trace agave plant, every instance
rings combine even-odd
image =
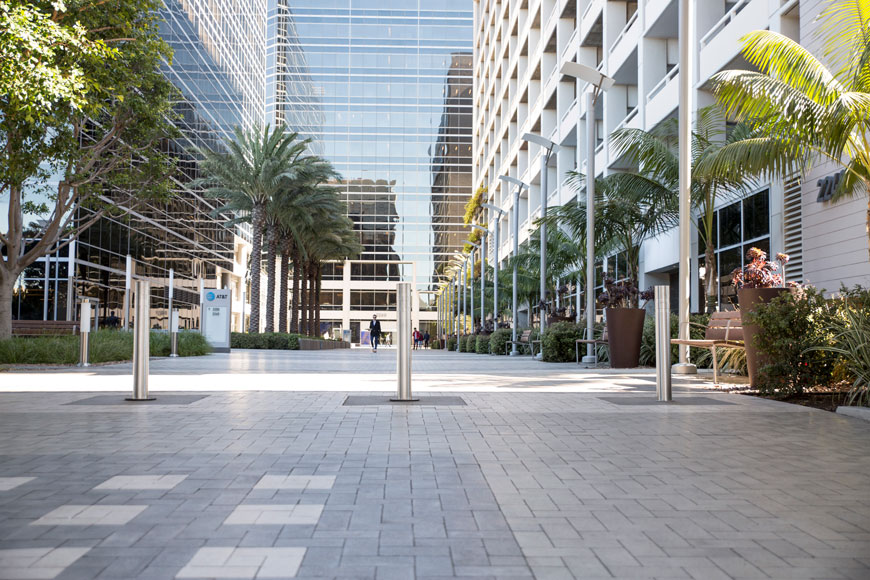
[[[816,347],[809,350],[821,350],[842,355],[847,369],[854,378],[853,384],[846,401],[848,405],[870,406],[870,317],[865,309],[853,307],[848,300],[844,300],[843,306],[840,310],[839,316],[831,317],[826,329],[834,334],[834,344]]]

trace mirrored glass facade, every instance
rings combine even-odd
[[[180,99],[176,106],[181,137],[163,145],[177,160],[179,170],[173,179],[175,197],[166,202],[144,202],[136,198],[136,191],[107,191],[102,199],[117,208],[80,235],[76,247],[76,266],[73,273],[77,298],[85,295],[98,300],[98,315],[104,320],[113,314],[121,318],[126,274],[126,255],[133,256],[135,276],[152,281],[152,325],[167,328],[169,269],[175,269],[174,307],[180,310],[182,327],[198,327],[198,293],[200,277],[206,287],[232,287],[237,298],[240,294],[245,260],[246,231],[225,226],[226,217],[211,215],[216,204],[189,185],[199,176],[197,148],[221,148],[220,139],[231,134],[234,126],[248,127],[264,121],[266,0],[164,0],[160,33],[173,49],[173,61],[164,67],[165,74],[179,90]],[[67,248],[32,265],[19,281],[12,315],[22,318],[66,319],[69,276],[69,253]],[[90,210],[82,208],[80,219],[88,219]]]
[[[341,298],[351,309],[353,318],[370,318],[372,310],[395,308],[385,294],[372,291],[390,289],[397,280],[414,281],[420,293],[433,290],[436,270],[459,249],[469,230],[461,222],[471,189],[472,54],[473,0],[270,0],[267,85],[276,89],[267,93],[267,119],[284,122],[315,142],[318,151],[332,162],[343,177],[340,186],[364,248],[359,262],[350,263],[350,271],[325,282],[325,286],[353,294]],[[429,299],[421,294],[422,311],[428,309]]]

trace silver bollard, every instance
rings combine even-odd
[[[91,305],[89,299],[83,298],[80,309],[80,319],[79,323],[80,329],[80,359],[77,366],[82,367],[86,367],[90,366],[89,359],[89,336],[91,321]]]
[[[672,401],[671,376],[670,314],[670,286],[654,286],[655,314],[656,373],[656,384],[657,400],[661,402]]]
[[[171,348],[170,357],[178,357],[178,336],[179,326],[178,311],[170,311],[170,336]]]
[[[150,359],[150,282],[144,281],[136,281],[136,294],[133,363],[133,395],[125,400],[132,401],[147,401],[154,400],[154,397],[149,397],[148,392],[149,365]]]
[[[412,397],[411,380],[411,343],[412,339],[411,300],[411,282],[400,282],[396,284],[397,296],[397,396],[389,400],[400,402],[410,402],[420,400]]]

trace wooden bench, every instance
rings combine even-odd
[[[670,344],[684,345],[701,348],[709,348],[711,352],[713,361],[714,385],[718,387],[718,371],[717,348],[741,349],[745,348],[743,329],[739,310],[713,312],[705,329],[705,339],[672,339]]]
[[[508,355],[512,346],[515,344],[519,346],[526,347],[530,349],[532,356],[536,355],[535,354],[534,344],[540,344],[541,340],[530,340],[532,331],[530,330],[524,330],[518,341],[507,341],[505,345],[506,351],[505,355]]]
[[[78,322],[74,321],[54,321],[32,320],[12,320],[12,335],[21,337],[34,336],[45,336],[74,335],[78,334],[79,326]]]
[[[593,346],[597,346],[601,344],[609,345],[609,340],[606,328],[603,331],[602,337],[599,339],[579,339],[575,340],[575,357],[577,364],[580,364],[580,360],[579,347],[580,344],[593,344]],[[585,335],[585,328],[584,333]],[[597,361],[597,354],[596,359]]]

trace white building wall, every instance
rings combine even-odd
[[[551,163],[549,205],[575,201],[577,193],[565,183],[566,173],[578,166],[585,172],[585,86],[559,74],[561,63],[572,60],[600,68],[617,82],[595,105],[600,143],[596,149],[596,174],[602,175],[623,167],[609,149],[609,135],[620,126],[648,129],[677,114],[679,98],[678,0],[642,0],[636,3],[612,0],[476,0],[474,118],[474,188],[488,187],[490,202],[510,211],[512,199],[497,177],[506,174],[529,183],[530,192],[519,204],[520,221],[519,244],[528,239],[533,219],[540,213],[539,146],[526,144],[519,137],[526,132],[538,133],[563,146]],[[695,44],[699,53],[693,73],[696,109],[714,103],[708,79],[721,70],[743,67],[740,38],[754,29],[769,28],[799,39],[817,53],[819,40],[808,41],[817,25],[815,18],[825,0],[708,0],[698,3]],[[834,204],[816,204],[817,180],[833,171],[821,166],[803,183],[804,279],[832,290],[841,284],[870,283],[866,226],[866,199]],[[660,272],[677,268],[676,232],[667,232],[656,240],[648,240],[642,249],[641,286],[668,281]],[[783,249],[783,186],[777,183],[760,185],[759,189],[770,186],[771,252]],[[512,244],[506,216],[501,220],[501,259],[510,255]],[[697,260],[693,260],[693,309],[698,310]],[[693,233],[693,251],[697,257],[698,246]]]

